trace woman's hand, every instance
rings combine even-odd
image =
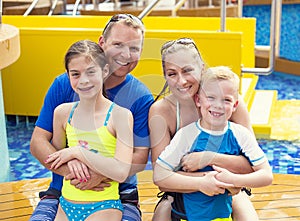
[[[216,153],[209,151],[204,151],[200,152],[193,152],[184,156],[181,161],[182,169],[187,172],[191,172],[196,171],[205,167],[209,165],[212,159],[215,155]]]
[[[234,185],[236,183],[234,182],[236,174],[232,173],[228,170],[224,168],[223,168],[213,165],[213,169],[219,173],[216,175],[216,179],[217,179],[222,182],[229,183],[230,183]]]
[[[216,179],[216,177],[218,173],[217,171],[210,171],[212,172],[208,172],[205,176],[201,177],[200,186],[199,191],[209,196],[217,195],[220,194],[224,194],[226,189],[234,187],[232,184],[225,183],[220,181]]]

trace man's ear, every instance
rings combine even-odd
[[[103,79],[106,80],[109,76],[109,66],[107,63],[102,70],[103,75]]]
[[[236,110],[238,106],[239,101],[237,99],[235,103],[233,106],[233,112],[236,111]]]
[[[98,43],[101,48],[103,47],[104,41],[104,37],[101,35],[99,38]]]

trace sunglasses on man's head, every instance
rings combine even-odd
[[[144,25],[142,21],[142,20],[135,16],[130,14],[115,14],[117,15],[113,15],[106,25],[105,28],[104,28],[102,33],[104,34],[106,31],[106,30],[111,23],[121,21],[119,20],[124,20],[129,19],[135,23],[143,27]]]
[[[194,41],[190,38],[180,38],[176,40],[167,41],[166,44],[165,42],[161,48],[161,53],[162,55],[164,51],[174,45],[177,44],[187,45],[192,44],[196,49],[198,52],[198,49]]]

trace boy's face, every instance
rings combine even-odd
[[[202,118],[201,119],[201,126],[206,129],[211,130],[215,130],[222,131],[227,124],[227,122],[238,105],[236,88],[234,87],[232,82],[228,80],[215,80],[209,81],[204,83],[196,101],[197,106],[199,106]]]
[[[115,23],[111,30],[107,39],[104,39],[102,35],[99,40],[99,44],[103,49],[108,59],[109,67],[111,74],[117,77],[124,77],[133,70],[136,66],[140,58],[142,50],[143,40],[143,32],[139,29],[135,29],[126,25],[122,23]]]

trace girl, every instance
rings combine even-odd
[[[89,178],[88,168],[111,179],[110,186],[103,191],[81,190],[71,185],[69,181],[65,180],[63,185],[59,208],[55,220],[121,220],[123,207],[119,198],[118,183],[124,182],[129,173],[131,165],[133,152],[133,119],[130,111],[115,104],[105,97],[104,92],[103,84],[108,72],[108,68],[103,51],[98,44],[88,40],[83,40],[75,43],[70,47],[65,56],[65,67],[69,77],[72,88],[79,96],[80,102],[66,103],[60,105],[55,109],[53,127],[53,137],[52,142],[58,151],[50,155],[45,163],[52,163],[51,168],[58,169],[62,164],[67,163],[70,170],[82,182],[86,182]]]

